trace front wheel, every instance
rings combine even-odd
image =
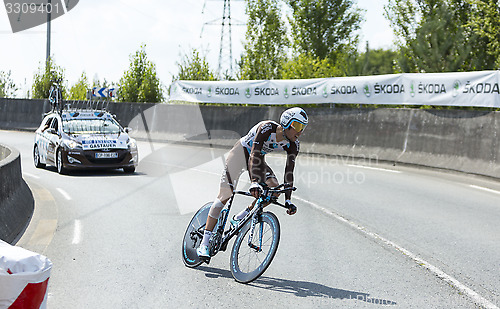
[[[231,270],[232,274],[236,281],[243,283],[248,283],[256,279],[263,274],[273,259],[278,247],[280,236],[280,226],[277,218],[273,213],[265,212],[261,215],[261,219],[255,224],[252,241],[250,243],[252,220],[249,220],[241,230],[233,246],[230,259]]]
[[[207,219],[210,208],[214,202],[209,202],[200,208],[195,214],[191,220],[185,232],[182,245],[182,256],[184,264],[188,267],[194,268],[198,266],[204,262],[198,257],[198,255],[196,251],[200,244],[203,238],[204,229],[206,224]]]
[[[67,174],[67,171],[63,164],[62,150],[58,150],[57,153],[56,164],[57,170],[59,174],[63,175]]]
[[[33,156],[34,164],[36,168],[41,168],[45,167],[45,164],[41,163],[39,151],[37,144],[35,144],[33,152]]]

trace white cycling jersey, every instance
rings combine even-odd
[[[276,128],[280,125],[273,121],[262,121],[257,124],[249,130],[248,134],[242,137],[240,141],[243,147],[250,153],[259,128],[262,124],[262,127],[260,133],[264,135],[268,135],[266,133],[270,131],[269,137],[263,141],[261,152],[262,155],[278,150],[284,151],[290,146],[290,142],[286,139],[285,139],[277,143]]]

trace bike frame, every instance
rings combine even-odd
[[[224,231],[229,213],[235,196],[237,194],[253,197],[250,193],[245,191],[239,191],[233,190],[233,194],[227,204],[227,207],[222,210],[218,220],[217,229],[216,233],[212,236],[216,240],[212,248],[211,256],[215,256],[220,251],[226,251],[228,243],[232,237],[238,234],[248,221],[252,219],[252,224],[248,243],[250,247],[260,252],[262,247],[262,231],[263,227],[261,224],[261,228],[259,240],[259,247],[252,244],[255,226],[260,219],[264,207],[271,203],[286,208],[286,206],[278,202],[277,197],[273,194],[280,194],[289,191],[295,191],[296,187],[289,187],[282,189],[286,184],[282,184],[274,188],[265,187],[263,192],[257,200],[256,204],[247,216],[241,220],[236,227]],[[198,231],[192,231],[200,237],[203,237],[205,225],[201,225]]]

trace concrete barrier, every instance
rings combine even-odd
[[[324,109],[315,109],[309,110],[311,125],[304,134],[303,139],[306,143],[305,152],[338,155],[364,159],[416,165],[445,169],[500,178],[500,121],[500,113],[462,110],[383,109],[345,109],[340,108],[329,111]]]
[[[18,237],[26,228],[33,214],[34,208],[34,200],[30,190],[22,178],[21,169],[21,161],[19,152],[13,148],[0,144],[0,239],[12,244],[16,242]]]
[[[310,125],[301,138],[301,152],[314,154],[351,157],[381,161],[418,165],[451,170],[500,178],[500,112],[460,110],[449,110],[342,108],[316,107],[318,108],[305,108],[310,116]],[[117,117],[122,124],[133,128],[133,136],[144,139],[229,147],[252,126],[260,120],[267,119],[279,120],[279,116],[285,108],[280,106],[259,107],[155,104],[133,103],[110,103],[109,108]],[[0,128],[33,129],[39,125],[42,113],[49,108],[44,100],[12,100],[0,99]]]
[[[34,131],[39,125],[42,119],[42,115],[46,112],[50,110],[50,105],[47,100],[37,100],[15,99],[0,98],[0,129],[30,130]]]
[[[357,158],[371,163],[384,162],[424,166],[500,178],[500,113],[487,111],[395,109],[306,108],[310,118],[310,124],[301,139],[301,153]],[[170,141],[229,147],[252,126],[263,119],[278,120],[281,113],[285,108],[276,106],[266,107],[243,107],[180,105],[170,105],[162,104],[150,107],[134,118],[129,124],[134,130],[133,135],[140,138],[163,141]]]

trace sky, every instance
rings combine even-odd
[[[56,65],[63,67],[69,86],[75,84],[84,71],[90,81],[97,79],[117,83],[130,64],[130,57],[145,43],[148,59],[156,64],[157,73],[164,86],[171,84],[172,76],[177,74],[177,65],[182,56],[194,48],[201,50],[208,60],[213,69],[217,69],[219,54],[223,0],[217,0],[93,0],[80,0],[76,7],[51,22],[51,53],[55,60]],[[16,97],[24,97],[31,85],[35,74],[45,61],[46,53],[46,24],[13,34],[6,11],[0,7],[0,71],[10,72],[15,84],[20,88]],[[394,36],[388,22],[383,15],[383,7],[389,0],[354,0],[358,7],[366,10],[360,34],[363,50],[367,40],[371,48],[392,48]],[[237,59],[242,52],[246,27],[234,24],[246,22],[244,1],[232,0],[231,5],[233,58]],[[215,20],[216,25],[205,24]]]

